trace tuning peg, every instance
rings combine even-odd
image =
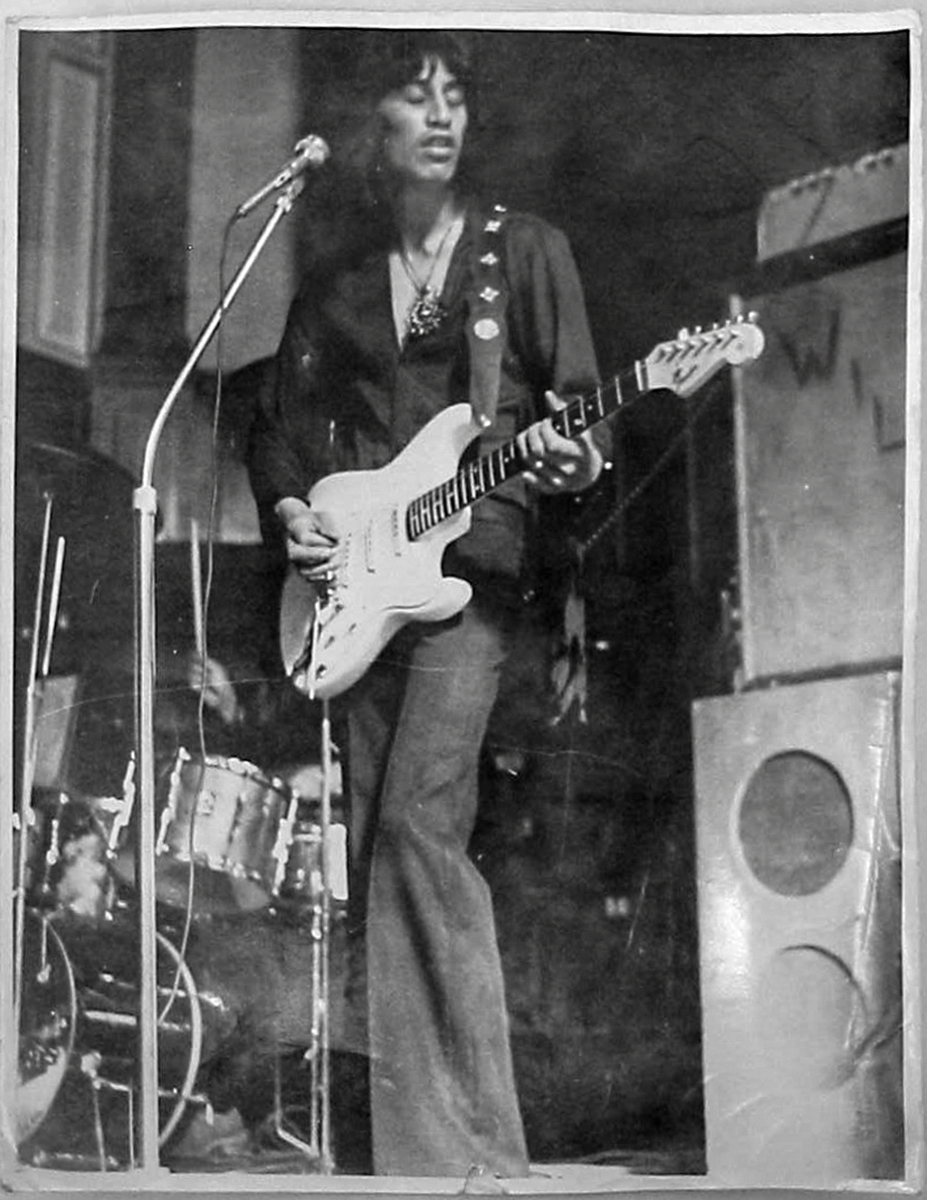
[[[702,333],[702,326],[695,326],[693,332],[696,337]]]
[[[755,323],[758,319],[758,314],[755,310],[748,313],[747,318],[751,323]]]
[[[689,330],[683,326],[678,332],[677,336],[677,340],[684,340],[688,339],[689,335]]]

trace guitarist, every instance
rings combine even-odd
[[[266,534],[308,578],[324,588],[339,560],[337,514],[313,511],[304,499],[313,483],[331,471],[380,468],[394,457],[426,422],[448,404],[469,400],[484,426],[479,452],[517,437],[525,472],[474,506],[472,529],[447,549],[443,567],[473,584],[473,599],[459,615],[445,621],[406,625],[361,678],[334,702],[349,799],[352,962],[358,1045],[369,1056],[373,1167],[376,1174],[467,1177],[476,1171],[507,1177],[528,1175],[527,1153],[514,1084],[501,970],[488,888],[466,851],[477,811],[479,754],[530,571],[532,526],[538,495],[581,492],[597,480],[608,444],[601,427],[575,441],[560,437],[545,417],[562,404],[559,395],[595,386],[597,371],[577,270],[564,235],[533,216],[482,208],[465,193],[465,140],[475,103],[471,63],[464,40],[443,30],[381,31],[359,67],[357,88],[369,118],[361,143],[367,150],[362,209],[351,237],[320,257],[293,302],[275,365],[275,382],[255,417],[249,448],[249,473]]]

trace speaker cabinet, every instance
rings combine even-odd
[[[902,1053],[900,820],[897,757],[900,674],[886,671],[696,701],[693,710],[707,1169],[715,1180],[745,1185],[831,1185],[854,1179],[904,1178]]]
[[[763,355],[736,375],[735,427],[742,660],[745,683],[885,668],[901,661],[903,619],[907,254],[899,253],[749,300],[749,307],[758,310],[766,341]]]

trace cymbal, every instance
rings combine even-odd
[[[131,515],[132,495],[136,482],[131,472],[119,463],[91,447],[70,447],[23,439],[17,446],[16,464],[17,500],[27,500],[30,494],[40,496],[46,491],[59,499],[63,507],[72,507],[84,511],[88,505],[96,509],[104,507],[114,512],[124,509]]]

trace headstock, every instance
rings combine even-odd
[[[683,328],[674,340],[658,344],[643,362],[646,368],[646,390],[666,388],[685,398],[691,395],[725,365],[736,366],[757,359],[764,347],[764,338],[754,312],[745,317],[736,318],[704,330],[700,326],[691,331]]]

